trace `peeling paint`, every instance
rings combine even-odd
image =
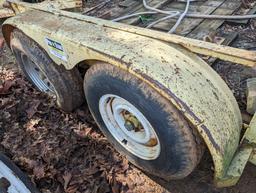
[[[56,64],[63,65],[68,69],[72,68],[82,61],[91,60],[96,60],[106,62],[119,67],[139,78],[153,88],[172,103],[198,131],[205,142],[213,158],[215,169],[215,179],[222,179],[237,152],[239,144],[242,120],[241,119],[241,114],[236,101],[232,93],[228,87],[218,74],[213,70],[202,60],[185,47],[180,46],[180,43],[175,43],[177,36],[170,36],[166,34],[167,38],[165,42],[157,40],[156,38],[147,36],[149,32],[146,28],[143,36],[140,28],[137,32],[117,28],[110,26],[108,21],[101,20],[94,18],[88,20],[78,19],[71,12],[69,17],[62,15],[49,13],[46,11],[34,10],[30,10],[7,20],[2,28],[6,39],[8,40],[7,30],[9,26],[13,26],[21,30],[47,51],[47,46],[44,41],[46,36],[62,44],[68,56],[68,61],[64,62],[49,54],[52,59]],[[174,38],[174,43],[170,43],[169,39]],[[149,31],[156,36],[158,32]],[[53,25],[57,20],[59,25]],[[32,16],[37,14],[37,18]]]

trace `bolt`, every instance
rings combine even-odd
[[[130,131],[134,130],[134,124],[132,122],[128,121],[126,121],[124,125],[127,130]]]

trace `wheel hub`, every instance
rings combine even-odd
[[[104,122],[109,131],[114,138],[126,149],[130,152],[139,157],[146,160],[154,160],[159,156],[160,152],[160,143],[156,133],[154,129],[146,118],[136,107],[126,100],[118,96],[114,95],[105,95],[101,97],[99,104],[99,109]]]

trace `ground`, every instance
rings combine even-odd
[[[29,175],[38,188],[44,193],[81,193],[105,193],[110,192],[117,193],[121,192],[132,193],[156,192],[161,193],[167,192],[174,193],[189,193],[192,191],[195,193],[251,193],[256,191],[256,167],[250,164],[248,164],[240,181],[236,186],[230,188],[216,189],[213,184],[213,167],[210,155],[206,152],[201,162],[198,167],[193,173],[183,180],[167,182],[143,173],[127,161],[126,158],[117,153],[102,134],[90,114],[86,104],[82,106],[73,113],[64,113],[56,107],[54,100],[36,90],[26,79],[19,70],[9,49],[5,46],[0,55],[0,151],[4,151],[23,171]],[[255,71],[252,69],[247,69],[240,66],[224,62],[218,62],[213,67],[224,79],[233,91],[243,112],[245,108],[245,93],[244,91],[246,79],[255,76]],[[225,25],[222,30],[232,30],[240,32],[239,38],[234,42],[234,46],[249,45],[244,42],[254,42],[255,47],[245,48],[250,49],[255,49],[256,45],[255,28],[255,21],[251,21],[249,25],[241,26],[235,26]]]

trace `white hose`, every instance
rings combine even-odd
[[[143,0],[143,5],[147,10],[151,10],[149,11],[141,12],[128,15],[117,18],[111,21],[119,21],[123,20],[140,15],[152,15],[160,13],[161,14],[165,14],[168,16],[163,17],[147,26],[147,28],[151,28],[152,27],[158,23],[169,19],[178,16],[180,16],[176,23],[168,33],[173,33],[177,28],[185,17],[203,19],[209,19],[228,20],[237,20],[252,19],[256,18],[256,14],[248,15],[212,15],[196,14],[192,14],[188,13],[189,5],[190,7],[190,1],[192,0],[187,0],[187,3],[185,11],[182,13],[179,11],[166,11],[152,7],[147,4],[146,0]]]
[[[169,33],[174,33],[175,32],[177,28],[185,17],[189,9],[190,4],[190,0],[187,0],[187,2],[185,10],[180,16],[176,23],[175,24],[168,32]]]
[[[164,17],[157,20],[153,22],[145,28],[150,28],[159,23],[168,19],[172,18],[176,16],[179,16],[177,15],[173,16],[175,15],[168,15]]]
[[[152,7],[147,4],[146,0],[143,0],[143,4],[146,9],[160,13],[170,15],[177,13],[181,14],[180,13],[179,11],[166,11],[162,10]]]
[[[228,20],[237,20],[252,19],[256,18],[256,14],[248,15],[211,15],[195,14],[188,14],[185,16],[192,18],[208,19],[213,19]]]

